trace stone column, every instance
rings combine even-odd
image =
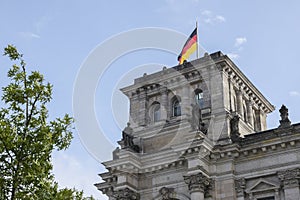
[[[138,125],[141,126],[146,126],[147,124],[147,98],[146,89],[144,88],[139,88],[139,93],[138,97],[140,105],[139,108],[138,123],[139,121]]]
[[[228,94],[229,98],[228,101],[229,99],[228,105],[229,103],[229,110],[231,111],[235,110],[231,107],[236,105],[233,105],[232,100],[232,90],[233,92],[232,83],[231,76],[230,74],[227,80],[228,82]]]
[[[190,86],[191,85],[185,85],[182,87],[181,104],[181,114],[183,115],[187,115],[191,114],[190,111],[190,91],[189,93],[190,89],[189,90]]]
[[[251,100],[249,100],[246,102],[247,110],[247,121],[253,126],[254,125],[253,122],[253,117],[252,104],[253,104]]]
[[[188,185],[189,191],[190,189],[191,200],[204,200],[204,195],[206,190],[209,186],[210,184],[210,180],[206,176],[201,173],[197,173],[199,174],[189,175],[191,176],[185,176],[184,179],[185,181]]]
[[[256,125],[256,131],[261,131],[262,130],[261,115],[261,110],[257,110],[255,111]]]
[[[278,176],[281,181],[282,181],[284,190],[285,200],[292,200],[299,199],[300,195],[299,187],[300,169],[300,168],[295,168],[297,169],[294,169],[278,172]]]
[[[161,95],[161,119],[164,120],[168,120],[170,116],[168,114],[168,91],[167,87],[163,87],[160,89]]]
[[[243,104],[242,91],[238,90],[236,90],[236,95],[237,103],[236,101],[237,105],[237,113],[241,116],[243,116]]]

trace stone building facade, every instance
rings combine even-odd
[[[277,129],[267,130],[266,120],[267,114],[274,111],[274,107],[259,91],[228,57],[220,52],[205,54],[202,58],[170,68],[163,67],[162,71],[135,79],[133,85],[120,89],[130,100],[130,121],[122,133],[122,138],[119,142],[120,147],[113,152],[113,160],[104,162],[107,172],[100,174],[104,182],[94,184],[98,189],[108,196],[110,200],[248,200],[299,200],[300,194],[299,184],[300,178],[300,124],[291,124],[288,115],[288,109],[283,105],[280,110],[281,119]]]

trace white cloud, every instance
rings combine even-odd
[[[239,58],[239,55],[235,53],[228,53],[227,56],[233,60],[235,60]]]
[[[239,47],[245,43],[247,42],[247,41],[246,37],[239,37],[235,39],[235,47]]]
[[[300,92],[296,91],[290,91],[289,94],[291,97],[299,97],[300,96]]]
[[[204,22],[208,24],[212,24],[213,23],[212,19],[208,18],[203,20],[205,21]]]
[[[203,19],[204,23],[211,24],[222,23],[226,21],[226,20],[224,16],[214,14],[212,11],[208,10],[205,10],[201,12],[201,15],[205,18]]]
[[[26,38],[31,39],[36,38],[34,39],[38,39],[41,37],[39,35],[31,32],[19,32],[20,36]]]
[[[201,12],[202,15],[207,16],[211,16],[212,14],[212,12],[208,10],[205,10]]]
[[[223,16],[219,15],[218,14],[215,18],[216,21],[221,22],[225,22],[226,20]]]

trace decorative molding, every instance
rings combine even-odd
[[[113,197],[117,200],[140,200],[140,195],[132,190],[127,188],[123,189],[122,189],[114,192]]]
[[[185,183],[188,184],[188,189],[189,187],[190,192],[194,192],[199,191],[204,193],[207,192],[208,189],[212,182],[212,180],[204,175],[202,174],[204,173],[199,173],[197,174],[196,174],[188,176],[184,176]]]
[[[279,171],[278,173],[278,177],[281,181],[284,187],[299,187],[300,173],[300,168],[294,168],[296,169],[291,169],[283,171]]]
[[[164,187],[160,189],[159,192],[162,198],[162,200],[167,200],[172,199],[176,197],[176,192],[175,194],[174,188],[170,188]]]
[[[240,179],[235,180],[235,187],[237,194],[239,197],[243,197],[244,196],[244,192],[246,187],[246,180],[244,178],[240,178]]]

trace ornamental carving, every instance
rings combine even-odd
[[[288,186],[297,187],[299,186],[300,172],[300,168],[295,168],[297,169],[292,169],[284,171],[282,171],[278,172],[278,177],[282,182],[284,186]]]
[[[192,110],[192,116],[190,120],[191,126],[192,126],[192,130],[200,131],[205,134],[207,134],[207,128],[206,124],[202,121],[202,117],[201,110],[199,107],[199,105],[195,104],[191,104]]]
[[[196,191],[198,190],[202,192],[207,192],[209,187],[210,187],[211,183],[211,179],[210,179],[201,173],[200,173],[184,177],[185,183],[187,183],[190,191]]]
[[[288,115],[288,108],[284,105],[283,104],[279,111],[280,112],[281,120],[278,122],[280,122],[280,126],[278,127],[282,128],[289,127],[291,124],[291,122],[288,117],[289,113]]]
[[[135,152],[139,153],[140,151],[140,150],[139,146],[134,144],[133,139],[134,139],[133,134],[133,130],[130,126],[130,123],[127,123],[127,127],[125,127],[125,128],[122,132],[122,140],[124,147],[124,148],[128,148],[134,151]]]
[[[239,118],[236,114],[230,121],[230,138],[233,142],[237,142],[240,141],[239,125]]]
[[[164,187],[160,189],[159,192],[162,198],[162,200],[171,200],[175,198],[176,194],[174,191],[174,188],[170,188]]]
[[[244,195],[244,191],[246,187],[246,182],[244,178],[239,179],[235,180],[235,188],[238,195],[238,196],[242,196]]]
[[[140,200],[140,198],[139,194],[127,188],[121,190],[119,190],[113,193],[115,194],[113,195],[116,200]]]

